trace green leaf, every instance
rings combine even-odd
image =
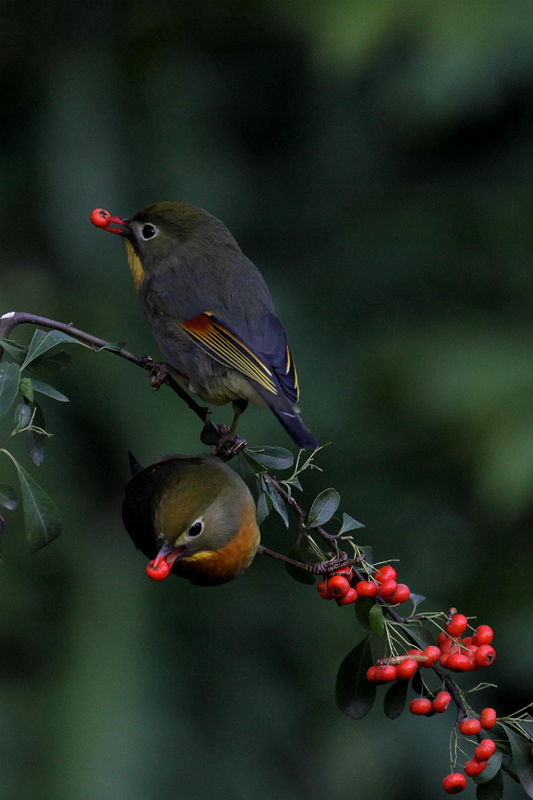
[[[508,725],[503,725],[511,745],[513,764],[516,772],[520,780],[522,787],[529,797],[533,797],[533,760],[531,757],[531,743],[521,736]]]
[[[35,481],[31,476],[18,462],[13,459],[19,477],[21,491],[23,512],[27,538],[31,551],[35,552],[48,544],[60,535],[61,527],[61,521],[57,509],[49,496]]]
[[[60,402],[69,402],[68,398],[53,387],[36,379],[32,379],[32,384],[34,392],[42,394],[52,398]]]
[[[268,469],[279,470],[284,470],[290,468],[294,461],[294,457],[292,453],[285,448],[279,447],[262,446],[260,447],[247,448],[245,452],[262,465]]]
[[[259,474],[263,473],[267,471],[267,467],[251,456],[247,450],[242,452],[243,457],[246,461],[252,471],[253,470],[254,474]],[[241,455],[241,453],[238,454]]]
[[[413,603],[413,609],[412,614],[414,615],[419,604],[421,604],[426,598],[425,596],[419,595],[411,592],[410,599]]]
[[[368,713],[374,704],[376,693],[376,684],[367,680],[366,675],[367,671],[373,664],[370,643],[370,636],[366,636],[345,658],[341,664],[337,676],[335,689],[336,703],[340,710],[346,715],[354,719],[361,719]]]
[[[29,423],[31,419],[31,409],[27,404],[21,403],[16,406],[14,416],[14,420],[18,429],[26,427]]]
[[[54,330],[47,332],[37,329],[34,334],[29,346],[28,352],[24,361],[23,367],[27,367],[30,363],[41,356],[60,343],[67,343],[80,345],[92,349],[91,346],[67,334]]]
[[[31,459],[36,466],[40,466],[45,456],[45,444],[48,437],[33,430],[26,431],[26,444],[28,453]],[[33,426],[45,429],[45,421],[43,413],[39,405],[35,404],[34,409]]]
[[[52,379],[58,376],[64,371],[71,360],[71,356],[64,350],[60,350],[49,356],[41,356],[34,360],[29,367],[30,371],[46,379]]]
[[[262,491],[259,495],[257,503],[256,512],[257,524],[260,526],[267,517],[268,516],[273,505],[271,498],[268,492]]]
[[[372,546],[369,545],[362,548],[363,557],[365,561],[369,564],[373,564],[373,550]]]
[[[268,481],[267,488],[268,492],[272,500],[274,508],[282,518],[287,528],[289,528],[289,521],[287,508],[285,503],[283,499],[272,484]]]
[[[314,575],[299,568],[291,564],[287,563],[285,565],[287,573],[297,582],[309,585],[314,585],[315,581]],[[296,543],[288,554],[288,557],[294,560],[302,562],[304,561],[299,545]]]
[[[236,458],[232,459],[229,465],[243,480],[252,494],[256,503],[258,502],[261,490],[258,484],[255,472],[250,467],[244,457],[242,452],[239,452]]]
[[[401,624],[401,627],[415,645],[423,650],[428,646],[435,644],[435,640],[432,634],[427,630],[421,626],[413,626],[413,627]]]
[[[25,398],[32,404],[34,398],[32,380],[28,378],[21,378],[19,383],[19,387],[20,391]]]
[[[412,689],[414,693],[418,696],[427,696],[427,691],[423,683],[422,676],[420,670],[417,670],[414,674],[411,683]]]
[[[355,605],[356,617],[363,630],[370,631],[370,624],[369,617],[371,610],[375,604],[372,598],[366,597],[358,597]]]
[[[303,491],[303,488],[297,476],[287,480],[284,480],[283,482],[300,490],[301,491]]]
[[[384,714],[390,719],[396,719],[401,715],[405,707],[408,689],[409,687],[409,681],[403,680],[399,680],[390,687],[385,696],[384,701]]]
[[[498,722],[491,732],[493,739],[498,742],[498,749],[501,750],[504,755],[511,756],[511,745],[508,738],[507,733],[507,729],[502,723]]]
[[[27,346],[20,345],[19,343],[13,340],[0,338],[0,347],[4,349],[18,364],[22,364],[24,360],[25,355],[28,349]]]
[[[20,380],[20,370],[17,364],[13,363],[5,363],[0,365],[0,418],[6,415],[10,409],[18,393]]]
[[[200,434],[200,439],[203,444],[210,446],[216,445],[220,439],[221,433],[208,416],[205,422],[202,430]]]
[[[17,495],[13,487],[7,484],[0,483],[0,504],[9,510],[15,510],[18,504]]]
[[[86,343],[65,333],[55,330],[49,331],[49,335],[53,341],[57,344],[64,343],[80,345],[84,347],[93,350],[92,345]]]
[[[476,800],[499,800],[503,797],[504,791],[503,776],[500,769],[488,783],[478,783],[476,790]],[[490,760],[486,769],[481,775],[482,775],[487,771],[494,756]],[[477,782],[476,778],[473,779]]]
[[[502,753],[498,748],[488,761],[487,766],[483,772],[473,778],[474,781],[479,784],[485,784],[492,780],[499,771],[501,767],[502,759]],[[530,746],[529,750],[531,750]]]
[[[99,348],[98,347],[98,351],[103,350],[107,350],[115,352],[120,352],[125,346],[127,342],[111,342]]]
[[[323,525],[328,522],[335,513],[340,502],[340,496],[336,490],[332,488],[328,488],[319,494],[314,500],[308,515],[307,527],[318,527]]]
[[[369,616],[369,622],[372,632],[378,636],[382,636],[384,632],[385,626],[381,604],[375,603],[370,611]]]
[[[344,511],[343,516],[342,526],[339,535],[351,530],[360,528],[365,527],[363,524],[357,521],[345,512]]]

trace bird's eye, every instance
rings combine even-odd
[[[152,238],[156,235],[157,231],[156,231],[155,227],[149,224],[145,224],[141,230],[141,234],[144,240],[148,240]]]
[[[196,536],[200,535],[203,531],[204,526],[202,521],[196,521],[190,528],[188,532],[189,537],[190,536]]]

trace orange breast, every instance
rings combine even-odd
[[[173,572],[190,580],[196,585],[217,585],[231,580],[241,574],[249,566],[255,555],[260,539],[260,533],[257,525],[254,505],[251,501],[244,514],[243,520],[239,531],[232,541],[217,551],[204,551],[187,558],[183,558],[175,562]]]

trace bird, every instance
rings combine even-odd
[[[130,453],[130,465],[132,476],[126,486],[122,510],[124,525],[135,545],[150,561],[147,570],[149,576],[156,580],[163,580],[170,572],[190,580],[195,585],[212,586],[228,582],[243,573],[253,561],[260,544],[260,533],[256,519],[256,509],[252,494],[240,476],[215,455],[171,455],[143,468]]]
[[[221,221],[204,210],[184,202],[159,202],[144,207],[131,218],[112,216],[105,209],[94,209],[90,219],[96,226],[124,237],[130,270],[149,325],[169,367],[188,387],[191,392],[214,406],[233,402],[234,418],[228,437],[234,436],[239,416],[250,403],[271,410],[294,441],[301,448],[318,446],[317,440],[301,420],[298,407],[299,391],[297,372],[284,329],[276,314],[273,302],[266,284],[258,269],[243,253],[231,233]]]

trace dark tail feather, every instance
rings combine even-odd
[[[142,471],[143,467],[137,460],[133,454],[129,451],[128,451],[130,470],[132,476],[136,474],[141,471]]]
[[[318,447],[318,442],[309,429],[305,426],[298,413],[292,409],[288,402],[287,405],[283,407],[270,406],[272,410],[282,425],[297,445],[301,448],[311,447],[315,448]]]

